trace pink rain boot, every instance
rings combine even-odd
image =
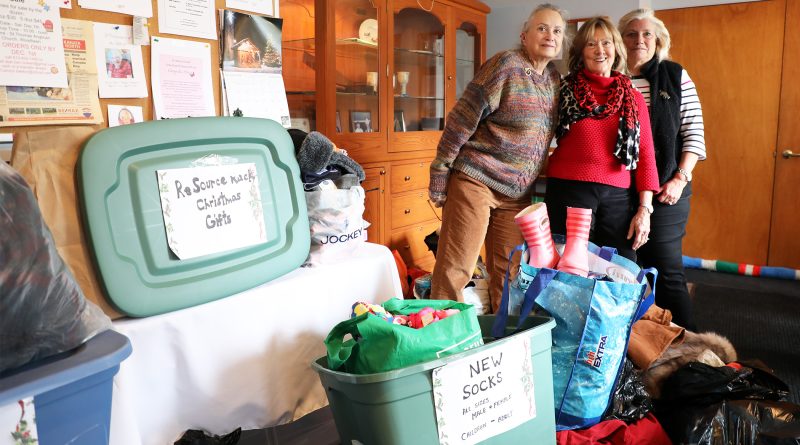
[[[592,217],[592,210],[590,209],[567,207],[566,234],[566,245],[562,256],[557,267],[558,270],[586,277],[588,274],[588,243]]]
[[[528,264],[534,267],[541,268],[541,267],[554,268],[558,262],[559,257],[554,245],[551,234],[549,220],[545,203],[537,203],[527,207],[518,213],[515,217],[515,221],[520,229],[527,244],[529,255]]]

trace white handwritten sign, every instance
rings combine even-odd
[[[187,259],[267,242],[257,172],[253,162],[235,165],[159,170],[157,172],[161,204],[169,248],[181,259]]]
[[[524,335],[518,335],[494,346],[490,344],[462,359],[452,362],[433,371],[433,387],[440,444],[474,444],[510,430],[536,417],[536,412],[530,344],[530,338]]]

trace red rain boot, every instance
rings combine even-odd
[[[559,256],[554,245],[551,234],[549,220],[545,203],[536,203],[520,211],[515,217],[515,221],[520,229],[527,244],[529,255],[528,264],[534,267],[540,268],[545,267],[550,268],[554,268],[558,262]]]
[[[590,209],[567,207],[566,236],[566,245],[562,256],[557,267],[558,270],[586,277],[588,274],[588,243],[592,217],[592,210]]]

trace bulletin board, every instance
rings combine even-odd
[[[151,63],[151,45],[141,45],[145,77],[147,81],[147,97],[139,98],[117,98],[99,99],[104,122],[96,125],[71,125],[91,128],[95,131],[109,127],[108,105],[135,106],[142,107],[143,116],[144,120],[152,120],[154,116],[150,67]],[[209,43],[211,47],[211,61],[212,65],[211,74],[216,115],[221,115],[221,95],[219,65],[219,44],[218,40],[203,39],[180,35],[160,33],[158,26],[158,0],[152,0],[153,16],[147,19],[149,36],[161,36],[169,38]],[[61,19],[65,18],[118,25],[133,26],[133,16],[119,13],[83,8],[78,5],[78,0],[62,0],[72,2],[72,9],[61,8]],[[52,129],[62,127],[58,125],[40,125],[4,127],[0,123],[0,133],[18,133],[44,129]],[[232,8],[226,8],[226,0],[215,0],[215,11],[226,9],[253,14],[258,13]],[[280,15],[278,0],[273,0],[273,7],[276,17]]]

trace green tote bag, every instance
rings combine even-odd
[[[325,340],[329,370],[340,370],[355,374],[365,374],[389,371],[450,355],[483,345],[483,340],[475,309],[470,305],[449,300],[404,300],[393,298],[382,305],[389,313],[407,315],[418,312],[426,307],[430,307],[435,310],[458,309],[459,313],[446,318],[419,329],[393,324],[375,315],[367,313],[344,321],[334,327]],[[345,340],[348,333],[352,338]]]

